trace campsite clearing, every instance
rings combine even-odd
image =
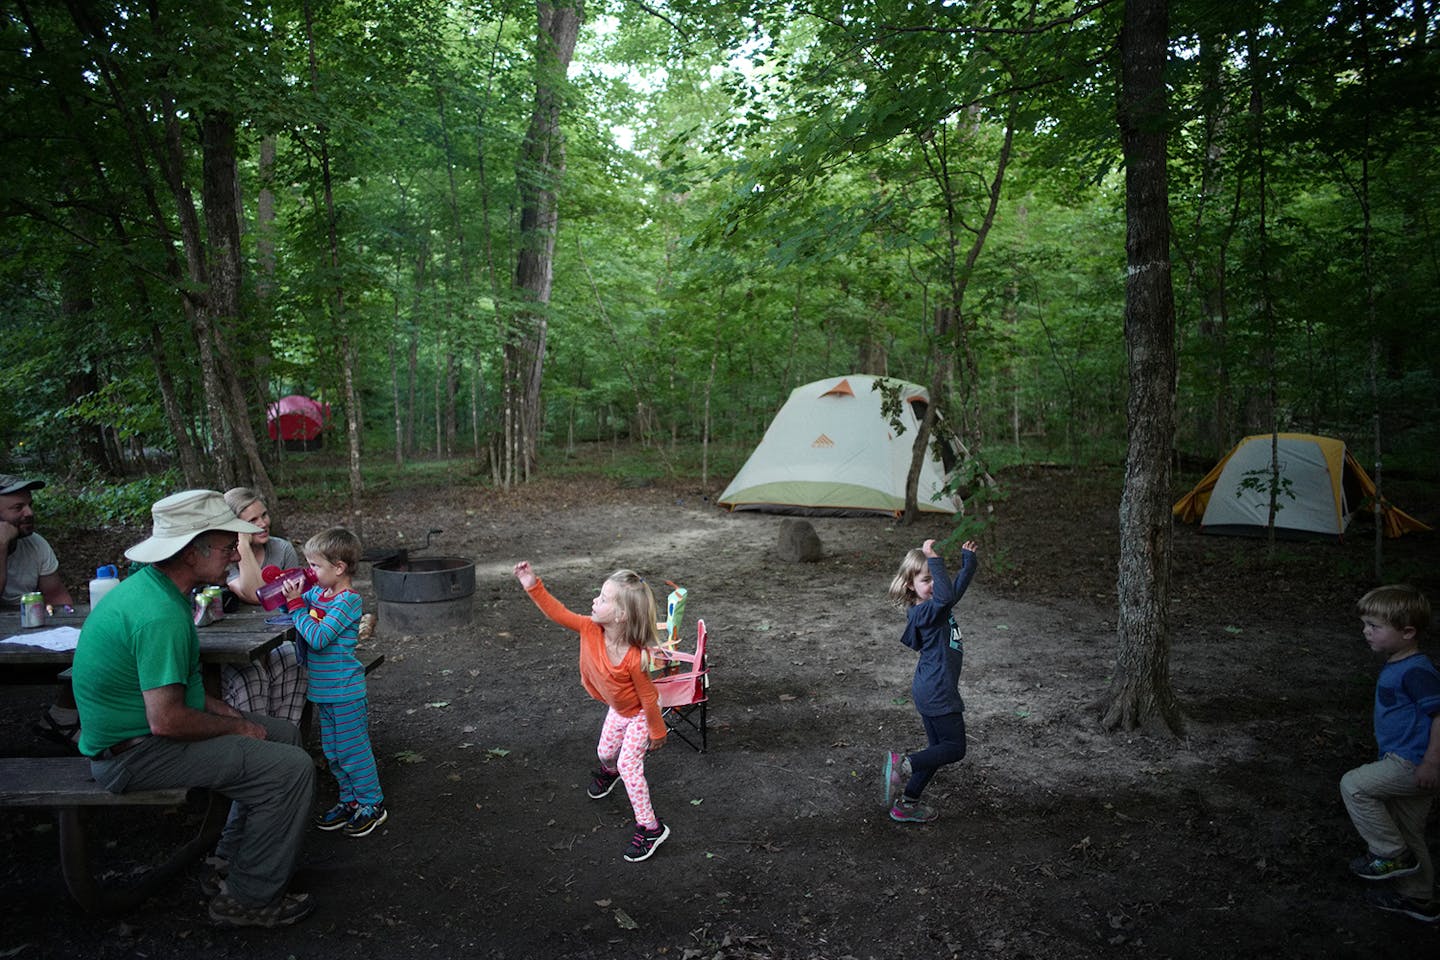
[[[385,829],[363,841],[315,833],[296,882],[319,900],[316,916],[283,931],[221,932],[206,923],[197,872],[116,922],[84,919],[64,900],[47,817],[25,814],[0,823],[0,951],[14,957],[310,958],[399,957],[811,960],[978,957],[1193,958],[1429,956],[1437,930],[1365,907],[1344,863],[1358,851],[1335,788],[1341,772],[1370,755],[1369,712],[1375,670],[1349,606],[1366,584],[1370,547],[1360,526],[1345,543],[1285,543],[1270,567],[1261,543],[1176,529],[1172,675],[1192,727],[1178,742],[1100,731],[1094,706],[1113,661],[1118,470],[1033,468],[1004,474],[1008,493],[981,544],[981,572],[957,611],[965,631],[971,755],[931,787],[943,819],[927,828],[892,824],[879,807],[881,751],[921,738],[906,692],[912,661],[882,594],[902,550],[948,528],[942,517],[905,530],[882,518],[813,518],[827,553],[818,564],[780,564],[772,554],[778,517],[720,512],[691,484],[632,489],[595,477],[535,483],[508,493],[484,490],[462,475],[451,485],[369,498],[367,540],[378,545],[417,529],[442,528],[436,548],[477,559],[474,628],[431,637],[379,637],[372,649],[388,658],[371,680],[377,750],[392,812]],[[710,753],[671,743],[649,760],[652,791],[674,834],[649,862],[624,863],[625,796],[584,797],[599,714],[578,686],[573,638],[543,621],[508,572],[527,557],[561,600],[581,608],[611,568],[629,564],[689,587],[685,624],[707,620],[713,670]],[[1392,569],[1440,596],[1435,537],[1427,534],[1387,543]],[[188,829],[160,814],[102,855],[121,874]],[[67,535],[56,547],[75,573],[136,537],[137,531]],[[49,692],[43,686],[6,690],[4,732],[38,749],[25,724]],[[343,518],[335,511],[284,511],[288,535],[301,538]],[[1440,515],[1435,491],[1409,487],[1395,495],[1424,518]]]

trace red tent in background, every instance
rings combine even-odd
[[[288,395],[269,405],[267,416],[268,430],[270,438],[285,441],[318,446],[320,433],[329,420],[329,404],[321,404],[307,397],[296,395]]]

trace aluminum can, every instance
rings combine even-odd
[[[223,619],[225,615],[223,605],[222,588],[218,586],[211,586],[206,588],[205,593],[208,599],[210,620],[215,621]]]
[[[29,592],[22,595],[21,600],[21,628],[28,628],[43,627],[47,621],[47,610],[43,596],[40,592]]]

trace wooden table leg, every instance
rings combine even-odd
[[[125,886],[109,887],[99,882],[91,863],[81,806],[60,807],[57,811],[61,865],[67,889],[84,911],[97,915],[112,915],[133,909],[150,896],[166,881],[202,858],[218,841],[227,818],[230,800],[213,791],[203,791],[207,796],[206,813],[196,836],[182,846],[164,862],[151,868],[135,883]]]

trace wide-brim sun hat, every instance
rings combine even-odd
[[[152,536],[124,551],[127,558],[142,563],[154,563],[171,558],[201,533],[214,530],[249,533],[259,533],[263,528],[238,518],[226,503],[222,494],[217,491],[199,489],[180,492],[156,502],[152,507]]]

